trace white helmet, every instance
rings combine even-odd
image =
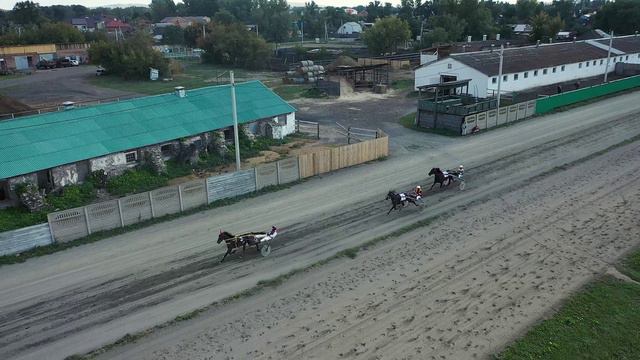
[[[419,185],[416,186],[417,189],[421,189],[421,186]]]
[[[461,166],[460,164],[459,169],[462,170],[464,169],[462,164]]]

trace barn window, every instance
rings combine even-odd
[[[579,63],[579,68],[582,68],[582,63]]]
[[[538,76],[538,70],[534,70],[534,76]]]
[[[513,79],[514,77],[514,81],[517,80],[518,80],[519,75],[518,74],[514,74]]]
[[[629,60],[629,56],[627,55],[625,58],[625,60]]]
[[[600,61],[600,65],[603,65],[604,61],[602,58]]]
[[[508,77],[509,76],[505,75],[503,77],[503,82],[504,82],[508,81]]]
[[[448,69],[452,69],[452,64],[450,63],[448,63],[447,66]]]
[[[132,152],[125,153],[126,164],[127,163],[131,163],[136,162],[137,158],[137,153],[136,151],[132,151]]]
[[[594,60],[592,65],[595,66],[597,65],[597,61],[595,60]]]
[[[492,79],[492,83],[495,84],[497,83],[497,77],[493,77]]]
[[[528,78],[528,72],[524,72],[524,78]]]
[[[546,75],[548,71],[548,69],[543,69],[543,75]]]
[[[553,74],[554,73],[556,73],[556,69],[558,68],[554,67],[552,69]]]
[[[563,64],[561,67],[561,71],[565,71],[565,67]]]
[[[585,62],[585,66],[588,67],[589,67],[589,62],[587,62],[589,61]]]

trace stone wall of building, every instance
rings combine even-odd
[[[25,175],[9,178],[7,181],[9,193],[7,194],[9,199],[14,200],[18,200],[18,197],[15,193],[15,189],[17,185],[31,183],[37,185],[38,181],[37,174],[35,173],[31,173]]]
[[[125,153],[116,153],[97,158],[91,159],[89,161],[90,166],[90,171],[93,172],[99,170],[104,170],[107,175],[110,176],[119,175],[129,168],[126,159]]]
[[[63,187],[69,185],[76,184],[80,182],[78,171],[76,164],[69,164],[60,166],[51,169],[51,174],[54,188],[58,188]]]

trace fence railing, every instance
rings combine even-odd
[[[320,139],[320,126],[318,122],[305,121],[301,120],[296,120],[296,132],[315,136],[318,139]]]
[[[182,212],[209,204],[215,201],[254,192],[269,186],[289,183],[308,177],[367,162],[388,156],[388,137],[381,130],[377,130],[378,137],[358,143],[330,149],[322,149],[274,162],[261,165],[252,169],[192,181],[147,192],[135,194],[118,199],[48,214],[49,227],[54,242],[67,242],[87,236],[93,233],[127,226],[151,219]]]
[[[355,127],[350,126],[346,127],[340,123],[336,122],[338,128],[337,132],[341,135],[345,136],[349,145],[353,141],[364,141],[370,139],[375,139],[381,137],[382,131],[379,129],[375,130]]]
[[[51,112],[63,111],[65,108],[62,104],[57,106],[43,107],[43,108],[28,110],[17,112],[0,114],[0,120],[7,119],[14,119],[17,117],[40,114]],[[94,100],[90,100],[79,102],[74,103],[74,107],[81,107],[92,106],[107,103],[118,102],[122,100],[127,100],[139,97],[134,95],[128,96],[123,96],[111,98],[107,98]]]
[[[537,99],[536,108],[536,113],[540,114],[548,112],[564,106],[610,94],[638,87],[640,87],[640,75],[639,75],[613,81],[603,84],[596,85],[576,90],[566,92]]]

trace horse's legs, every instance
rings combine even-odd
[[[227,251],[220,262],[222,263],[226,257],[226,256],[230,254],[231,250],[229,247]]]
[[[396,208],[396,204],[393,204],[389,211],[388,211],[387,215],[389,215],[391,211],[395,209]]]
[[[432,185],[429,189],[430,190],[436,185],[437,181],[437,179],[434,179],[434,183]]]

